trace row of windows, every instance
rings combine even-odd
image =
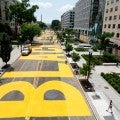
[[[120,37],[120,33],[115,33],[117,34],[113,36],[117,36],[115,37],[118,38]]]
[[[105,17],[105,21],[110,20],[115,20],[119,19],[120,21],[120,14],[119,16],[115,15],[113,16]]]
[[[15,23],[11,23],[11,27],[16,25],[15,24]]]
[[[120,24],[116,25],[117,24],[110,25],[112,24],[108,24],[108,28],[111,28],[115,29],[117,25],[118,30],[119,28],[120,30]],[[105,23],[104,28],[107,28],[107,25]]]
[[[119,0],[112,0],[110,1],[111,0],[107,1],[107,5],[109,5],[111,3],[112,4],[116,2],[119,2]]]
[[[106,12],[107,14],[110,10],[110,12],[117,11],[118,11],[118,8],[120,7],[116,6],[115,6],[114,10],[113,8],[107,9],[106,8]]]

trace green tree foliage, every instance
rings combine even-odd
[[[75,34],[75,31],[73,29],[67,28],[66,28],[64,32],[66,33],[64,34],[68,34],[66,35],[71,36]]]
[[[41,22],[37,22],[40,28],[42,29],[46,29],[47,27],[47,25],[43,22],[39,21]]]
[[[92,67],[90,65],[90,68],[88,64],[83,64],[83,67],[80,67],[80,75],[81,73],[84,77],[85,75],[85,79],[87,75],[89,77],[88,75],[89,69],[91,74]]]
[[[8,35],[12,35],[12,31],[9,25],[5,23],[5,24],[0,23],[0,33],[4,32],[10,34]]]
[[[79,61],[80,59],[80,58],[79,54],[78,54],[74,52],[73,52],[72,56],[72,60],[75,62]]]
[[[35,22],[36,20],[35,15],[34,17],[34,13],[37,11],[35,10],[39,8],[38,7],[37,5],[30,6],[29,1],[30,0],[22,0],[22,2],[20,2],[16,1],[14,4],[10,5],[10,6],[7,10],[7,11],[9,15],[10,19],[15,21],[15,26],[16,34],[17,36],[17,25],[19,24],[20,25],[24,22],[33,22],[31,21]]]
[[[57,31],[61,29],[61,24],[59,20],[53,20],[51,24],[51,28],[55,31]]]
[[[22,39],[25,39],[23,40],[25,43],[26,40],[30,40],[31,43],[33,41],[33,37],[40,34],[41,30],[39,26],[36,24],[24,23],[21,27],[21,31]]]
[[[5,62],[7,66],[7,63],[10,59],[10,54],[12,50],[12,48],[11,44],[10,39],[7,33],[0,33],[0,47],[1,45],[0,50],[0,57],[2,58],[3,62]]]
[[[99,46],[101,50],[107,51],[106,50],[106,48],[109,47],[109,38],[113,37],[114,35],[114,33],[105,32],[97,38],[101,39],[100,40],[100,44],[99,45],[101,46]]]
[[[68,51],[68,53],[73,50],[73,49],[72,45],[68,44],[65,45],[66,49],[65,49],[67,53]]]

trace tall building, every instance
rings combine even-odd
[[[102,22],[104,7],[105,0],[80,0],[76,3],[75,8],[75,13],[74,24],[74,28],[78,33],[80,35],[80,39],[86,41],[84,42],[88,42],[91,36],[95,36],[95,35],[100,33],[101,32],[102,34]]]
[[[105,10],[104,15],[103,30],[101,31],[106,32],[114,33],[114,35],[111,39],[110,37],[110,40],[113,44],[113,53],[120,56],[120,0],[106,0]]]
[[[15,4],[13,3],[17,0],[0,0],[0,23],[6,24],[5,23],[9,25],[14,32],[15,26],[15,22],[14,21],[10,21],[10,20],[6,11],[6,9],[10,6],[8,5]]]
[[[70,10],[66,12],[61,16],[61,25],[62,29],[69,28],[73,28],[74,26],[74,10]]]

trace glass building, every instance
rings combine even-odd
[[[102,33],[102,26],[103,20],[104,10],[105,4],[105,0],[80,0],[76,3],[75,8],[75,13],[74,24],[74,28],[78,33],[79,34],[81,39],[82,39],[83,37],[84,41],[88,42],[92,36],[93,37],[94,37]]]

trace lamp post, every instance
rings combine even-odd
[[[88,80],[90,75],[91,69],[91,59],[93,51],[92,49],[89,49],[89,56],[88,67],[88,71],[86,72],[88,72],[87,76],[87,80]]]

